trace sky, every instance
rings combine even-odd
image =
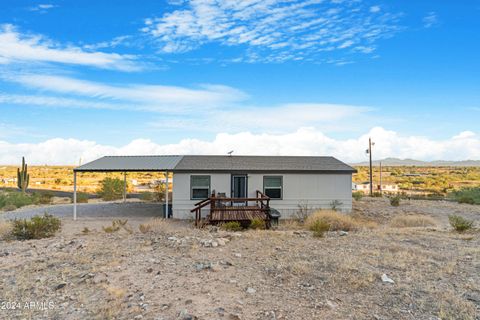
[[[365,161],[369,136],[374,141],[373,158],[397,157],[424,160],[480,160],[480,0],[449,1],[425,0],[414,1],[326,0],[193,0],[147,1],[119,0],[115,1],[71,0],[39,1],[16,0],[0,2],[0,164],[16,164],[23,155],[30,164],[79,164],[107,155],[154,154],[225,154],[233,149],[235,155],[332,155],[349,163]]]

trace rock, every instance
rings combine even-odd
[[[240,316],[238,314],[234,314],[233,313],[229,314],[227,319],[232,320],[241,320]]]
[[[153,272],[153,268],[149,267],[146,271],[148,273],[152,273]]]
[[[138,315],[134,317],[134,320],[138,320],[143,319],[143,315]]]
[[[66,283],[62,283],[58,284],[56,287],[55,285],[55,290],[58,290],[64,288],[66,285]]]
[[[103,273],[98,273],[100,274],[96,274],[93,278],[93,283],[97,284],[104,283],[108,283],[107,275]]]
[[[248,294],[252,294],[256,293],[256,289],[252,288],[253,287],[248,287],[246,290],[246,291]]]
[[[381,278],[382,282],[387,283],[394,284],[395,282],[385,274],[382,274]]]
[[[218,313],[218,314],[223,316],[224,312],[225,314],[225,309],[221,307],[217,307],[219,308],[214,309],[214,312]]]
[[[190,314],[189,314],[187,309],[184,309],[180,311],[179,316],[178,318],[182,320],[193,320],[197,319],[197,317]]]
[[[210,269],[212,268],[212,264],[208,262],[209,263],[195,263],[194,266],[195,270],[198,272],[203,270]]]
[[[243,256],[239,253],[234,253],[234,256],[238,258],[241,258]]]
[[[0,257],[5,257],[9,255],[10,253],[7,251],[3,251],[5,252],[0,252]]]
[[[348,232],[342,230],[338,232],[339,236],[344,236],[348,235]]]
[[[328,308],[333,310],[334,309],[337,307],[337,304],[329,300],[327,300],[325,304]]]
[[[192,304],[193,302],[193,300],[192,299],[188,299],[185,301],[185,305]]]
[[[212,241],[211,244],[212,247],[218,247],[219,245],[217,241]]]
[[[219,246],[225,246],[230,240],[226,238],[217,238],[216,241],[217,242]]]

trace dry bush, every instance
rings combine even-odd
[[[158,233],[166,233],[172,230],[172,226],[170,222],[166,219],[162,218],[154,218],[149,221],[143,224],[139,225],[139,228],[140,232],[145,233],[151,232]]]
[[[436,226],[437,222],[432,217],[423,215],[400,215],[402,216],[398,216],[394,217],[390,223],[390,226],[397,228],[425,227]]]
[[[365,224],[361,221],[356,220],[348,215],[331,210],[319,210],[308,217],[305,223],[306,227],[311,230],[317,225],[319,220],[329,225],[329,230],[332,231],[342,230],[346,231],[355,230],[365,227]]]
[[[5,221],[0,221],[0,240],[3,239],[7,239],[11,233],[12,229],[12,225],[11,222]]]

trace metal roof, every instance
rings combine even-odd
[[[220,171],[229,172],[233,171],[258,172],[339,172],[352,173],[357,171],[348,165],[333,157],[325,156],[217,156],[213,155],[199,156],[193,156],[185,155],[178,163],[173,171],[181,172],[194,171]]]
[[[78,172],[99,171],[161,171],[184,172],[295,172],[354,173],[355,169],[333,157],[319,156],[234,156],[212,155],[190,155],[180,156],[106,156],[73,169]]]
[[[74,171],[80,172],[84,172],[101,171],[99,172],[116,171],[120,172],[127,171],[172,171],[181,159],[183,156],[166,155],[168,156],[106,156],[80,166],[74,169]]]

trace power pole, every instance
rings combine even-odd
[[[383,193],[382,182],[382,163],[380,160],[380,183],[379,185],[380,193]]]
[[[375,144],[375,143],[371,141],[371,138],[369,138],[369,146],[367,150],[366,151],[369,155],[369,169],[370,187],[370,195],[372,198],[373,194],[373,182],[372,163],[372,146],[376,145]]]

